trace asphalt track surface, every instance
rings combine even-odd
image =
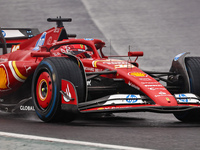
[[[200,55],[200,8],[200,1],[196,0],[150,0],[81,0],[58,0],[54,1],[50,0],[31,0],[27,1],[23,0],[8,0],[4,1],[0,0],[0,27],[37,27],[41,32],[55,25],[45,21],[49,17],[54,17],[58,16],[74,18],[72,23],[64,23],[68,33],[76,33],[79,38],[99,38],[107,42],[108,48],[106,49],[108,54],[124,54],[128,52],[128,46],[131,45],[131,50],[140,50],[144,51],[144,57],[139,59],[140,67],[149,70],[169,70],[173,57],[178,54],[187,51],[191,52],[192,56]],[[62,123],[51,124],[40,121],[34,114],[29,116],[23,117],[17,115],[0,113],[0,131],[5,132],[63,139],[126,146],[143,148],[168,150],[171,149],[199,149],[200,145],[199,140],[200,131],[199,130],[200,124],[195,123],[191,124],[187,123],[182,123],[175,119],[172,114],[158,114],[145,112],[143,113],[115,114],[115,116],[108,117],[84,118],[80,118],[68,124]],[[50,144],[50,148],[45,146],[44,142],[37,142],[31,145],[32,140],[24,141],[18,144],[18,139],[13,139],[0,136],[0,149],[29,149],[34,147],[36,150],[36,144],[41,149],[55,148]],[[58,145],[63,146],[67,149],[66,145],[55,143],[58,149],[63,149]],[[75,146],[70,149],[80,149]],[[110,49],[110,40],[111,42],[111,52]]]

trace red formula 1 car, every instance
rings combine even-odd
[[[173,113],[178,120],[185,121],[196,121],[200,120],[200,97],[200,57],[185,57],[186,53],[179,54],[173,60],[171,68],[169,72],[156,72],[140,70],[136,61],[139,56],[143,56],[143,52],[128,52],[127,56],[117,56],[120,57],[128,57],[129,61],[113,59],[103,54],[104,42],[97,39],[82,39],[70,38],[73,36],[66,33],[62,23],[72,21],[68,18],[48,18],[48,22],[56,22],[58,26],[41,33],[36,29],[14,29],[2,28],[0,34],[0,41],[3,54],[0,57],[0,107],[1,111],[13,112],[22,111],[35,111],[40,119],[46,122],[61,120],[70,121],[74,119],[76,114],[127,112],[146,111],[164,113]],[[130,57],[136,57],[135,61],[130,61]],[[166,82],[163,86],[159,81]],[[12,52],[7,52],[10,46]]]

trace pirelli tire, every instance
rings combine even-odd
[[[200,96],[200,57],[186,57],[185,59],[185,63],[189,78],[190,84],[190,91],[187,91]],[[200,110],[198,109],[196,110],[194,110],[183,112],[174,113],[174,116],[179,120],[185,122],[199,122],[200,120]]]
[[[40,119],[44,121],[45,122],[52,122],[63,121],[68,122],[72,121],[75,117],[74,113],[67,112],[67,113],[63,110],[61,108],[61,92],[60,94],[61,86],[61,79],[65,79],[69,81],[75,85],[79,102],[83,102],[85,99],[85,83],[83,75],[77,63],[74,61],[70,59],[62,57],[50,57],[45,59],[39,64],[34,73],[32,83],[32,96],[35,109],[36,113]]]

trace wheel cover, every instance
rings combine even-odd
[[[42,72],[39,76],[38,81],[37,79],[36,90],[36,95],[38,104],[42,109],[46,109],[50,104],[52,96],[52,81],[50,76],[49,73],[45,72]]]

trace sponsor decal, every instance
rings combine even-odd
[[[177,100],[177,102],[182,103],[195,103],[199,104],[200,100],[198,98],[195,94],[187,93],[183,93],[185,94],[175,94],[175,96]]]
[[[47,45],[51,45],[52,41],[52,36],[50,36],[47,41]]]
[[[34,106],[25,106],[21,105],[20,108],[20,110],[25,111],[35,111]]]
[[[95,39],[89,38],[84,38],[84,40],[91,41]]]
[[[9,30],[11,29],[7,30],[6,29],[2,31],[3,36],[7,38],[11,38],[20,37],[24,37],[25,35],[18,30],[17,29]]]
[[[71,99],[71,94],[69,89],[69,85],[67,84],[66,92],[64,93],[68,96],[63,96],[63,98],[65,102],[69,102]]]
[[[175,94],[175,97],[178,98],[179,98],[180,95],[185,95],[185,97],[195,98],[199,98],[194,94],[190,93],[186,93],[182,94]]]
[[[96,68],[88,67],[84,67],[85,71],[92,72],[100,72],[104,70]]]
[[[129,72],[128,75],[136,77],[146,77],[147,75],[147,74],[140,72]]]
[[[68,103],[67,104],[77,105],[77,98],[76,89],[72,82],[66,80],[62,80],[61,83],[62,88],[60,89],[63,89],[59,92],[62,94],[62,103],[64,104]]]
[[[174,61],[177,61],[181,56],[185,54],[185,52],[180,54],[179,53],[176,57],[175,55]]]
[[[108,99],[109,100],[102,105],[113,105],[117,104],[115,105],[120,104],[134,104],[132,103],[137,104],[144,104],[144,102],[145,101],[141,100],[141,96],[139,95],[123,94],[113,94],[115,95],[111,95]]]
[[[80,48],[82,48],[82,49],[86,47],[82,44],[80,44]]]
[[[92,62],[92,66],[95,67],[97,67],[97,62],[102,62],[103,64],[116,65],[127,64],[127,62],[120,60],[114,60],[109,59],[105,60],[97,60]]]
[[[108,101],[102,105],[112,105],[125,104],[144,104],[143,100],[140,99],[139,101],[137,98],[137,100],[129,98],[130,99],[124,100],[112,100]]]
[[[140,81],[151,81],[153,79],[147,78],[139,78]]]
[[[131,82],[129,80],[128,85],[138,90],[140,90],[140,88]]]
[[[170,101],[170,100],[167,96],[166,99],[169,103]]]
[[[164,97],[162,96],[172,97],[172,95],[164,94],[166,95],[155,95],[155,97]]]
[[[84,67],[85,71],[95,72],[94,71],[96,70],[94,68],[90,67]]]
[[[141,84],[153,84],[151,85],[155,84],[158,84],[158,82],[141,82]]]
[[[2,30],[2,34],[5,38],[6,35],[6,32]]]
[[[113,60],[105,61],[104,59],[103,64],[114,65],[115,69],[120,68],[134,68],[135,66],[131,64],[128,63],[128,62],[121,60]]]
[[[90,80],[88,81],[87,82],[87,86],[91,86],[91,80]]]
[[[129,64],[127,65],[115,65],[115,69],[120,68],[134,68],[136,66]]]
[[[57,40],[54,40],[52,43],[52,45],[55,45],[57,42]]]
[[[12,52],[16,51],[20,49],[20,45],[14,45],[11,50],[11,52]]]
[[[67,45],[64,50],[61,46],[61,52],[65,54],[69,52],[69,48],[68,50]]]
[[[103,64],[116,65],[127,65],[127,62],[125,62],[121,60],[112,60],[108,61],[104,61]]]
[[[61,56],[61,55],[58,51],[57,53],[53,53],[54,56]]]
[[[39,39],[36,44],[33,50],[39,50],[39,47],[43,45],[45,41],[46,36],[46,32],[44,32]]]
[[[55,28],[54,33],[59,33],[60,29],[61,28]]]
[[[108,98],[109,100],[114,99],[126,99],[128,95],[129,96],[131,94],[115,94],[113,95],[112,95]],[[141,99],[141,96],[139,95],[133,95],[135,96],[139,99]]]
[[[165,95],[167,93],[160,91],[162,92],[159,92],[160,95]]]
[[[1,64],[0,67],[0,91],[7,90],[8,90],[10,89],[9,85],[10,83],[9,82],[8,73],[5,66],[3,65],[5,64]]]
[[[104,70],[101,69],[95,69],[95,72],[100,72]]]
[[[129,95],[125,98],[127,98],[126,101],[126,102],[131,103],[135,103],[139,100],[137,99],[129,99],[132,98],[137,98],[137,96],[133,95]]]
[[[143,85],[146,87],[162,87],[164,86],[157,84],[159,85]]]
[[[179,101],[184,102],[188,102],[187,96],[184,94],[179,94],[178,97],[181,98]],[[183,99],[182,98],[185,98],[187,99]]]
[[[26,72],[27,74],[30,69],[31,71],[31,66],[27,66],[29,67],[25,66]]]
[[[152,90],[154,91],[155,90],[167,90],[164,88],[159,88],[151,87],[147,89]]]
[[[0,58],[0,61],[4,62],[2,61],[8,61],[8,59],[6,58]]]

